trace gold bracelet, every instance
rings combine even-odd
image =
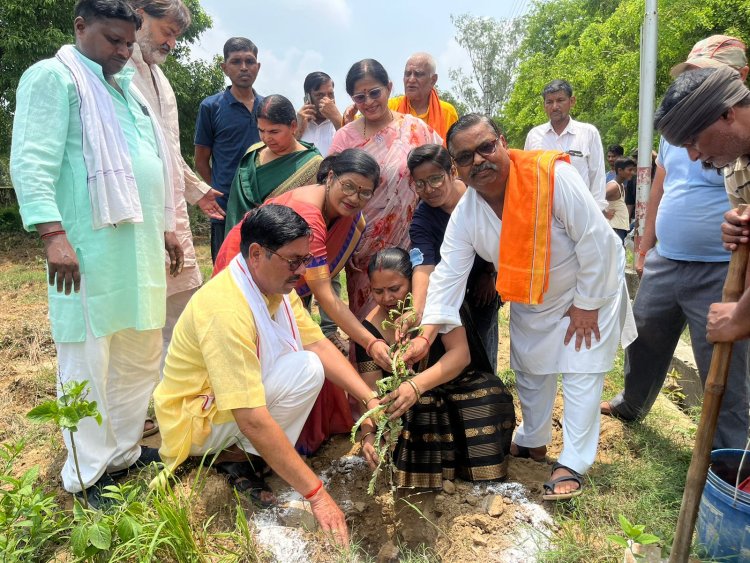
[[[415,381],[412,380],[414,379],[406,379],[405,382],[410,385],[413,389],[417,397],[417,402],[419,402],[421,398],[421,393],[418,386]]]
[[[367,410],[367,405],[369,401],[373,399],[377,399],[379,395],[378,395],[377,391],[373,390],[371,390],[370,395],[366,397],[361,399],[363,405]]]
[[[360,446],[363,447],[365,438],[369,435],[374,435],[374,431],[370,431],[366,433],[360,438]]]

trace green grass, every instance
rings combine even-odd
[[[558,503],[552,507],[554,519],[560,530],[552,539],[553,547],[540,559],[545,562],[600,561],[622,560],[622,549],[605,539],[608,534],[622,535],[617,514],[622,514],[632,523],[645,525],[646,531],[660,537],[662,546],[671,545],[682,499],[686,474],[691,455],[690,442],[693,430],[682,415],[660,400],[644,422],[624,425],[621,439],[616,440],[606,462],[597,462],[586,477],[584,494],[568,503]],[[604,397],[608,399],[623,387],[622,353],[620,353],[614,369],[607,376]]]

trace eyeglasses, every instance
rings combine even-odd
[[[348,196],[352,196],[356,194],[360,199],[365,201],[369,200],[373,197],[374,193],[374,189],[369,189],[363,188],[352,183],[348,181],[341,180],[338,176],[334,174],[334,176],[339,183],[341,187],[343,193]]]
[[[492,141],[487,141],[481,144],[472,150],[462,152],[457,155],[452,155],[456,165],[462,167],[471,165],[474,159],[474,155],[478,154],[483,157],[488,157],[494,154],[496,151],[499,140],[499,138],[496,138]]]
[[[414,180],[415,189],[417,193],[421,193],[425,191],[428,186],[433,189],[437,189],[443,185],[446,177],[444,173],[433,175],[428,177],[424,180]]]
[[[378,87],[370,90],[366,92],[354,94],[351,97],[355,104],[362,104],[366,102],[368,98],[373,101],[379,99],[383,92],[384,88]]]
[[[303,264],[306,267],[313,261],[314,257],[311,253],[305,256],[292,259],[285,258],[285,257],[271,249],[267,247],[263,246],[266,251],[277,256],[283,260],[287,262],[290,271],[294,272],[300,268]]]

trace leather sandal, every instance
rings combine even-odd
[[[217,473],[224,475],[230,485],[236,490],[248,498],[253,504],[262,508],[268,508],[276,505],[277,501],[275,495],[272,500],[263,500],[263,492],[267,492],[273,495],[273,491],[269,485],[265,481],[264,477],[257,474],[249,462],[221,462],[214,465]]]
[[[511,456],[523,459],[530,459],[533,461],[541,463],[546,463],[549,461],[546,455],[547,451],[546,445],[535,448],[531,448],[519,445],[514,442],[512,444],[517,450],[517,454],[510,453]],[[541,457],[539,454],[541,451]]]
[[[543,489],[548,492],[541,497],[546,501],[552,501],[567,500],[581,495],[583,486],[583,475],[570,468],[559,463],[553,463],[552,474],[559,469],[563,469],[569,472],[571,475],[564,475],[555,479],[551,479],[543,484]],[[578,489],[564,493],[554,493],[557,484],[567,481],[572,481],[578,483]]]

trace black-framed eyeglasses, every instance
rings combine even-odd
[[[300,268],[303,264],[306,268],[314,260],[314,256],[311,254],[302,257],[298,257],[293,259],[289,259],[283,256],[277,252],[267,247],[263,246],[266,251],[277,256],[283,260],[287,262],[290,271],[294,272]]]
[[[363,188],[352,183],[352,182],[341,180],[334,172],[334,178],[339,182],[342,191],[345,195],[350,196],[357,195],[361,200],[368,201],[374,196],[374,189]]]
[[[355,104],[362,104],[366,102],[368,98],[373,101],[379,99],[384,91],[384,87],[376,87],[366,92],[358,93],[351,96],[351,98]]]
[[[462,152],[456,155],[452,155],[453,159],[457,166],[465,167],[472,164],[475,154],[478,154],[483,157],[488,157],[494,154],[497,149],[497,146],[499,142],[499,138],[497,137],[493,140],[484,142],[472,150]]]
[[[436,189],[440,187],[444,184],[446,177],[445,173],[438,174],[432,175],[423,180],[415,180],[414,183],[416,193],[421,193],[425,191],[429,187],[432,189]]]

